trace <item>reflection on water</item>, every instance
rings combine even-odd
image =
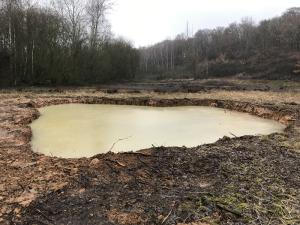
[[[40,109],[42,116],[31,124],[33,132],[32,146],[34,151],[49,155],[68,158],[89,157],[101,153],[105,153],[110,150],[114,152],[133,151],[148,148],[152,146],[184,146],[191,147],[206,143],[212,143],[225,136],[230,136],[233,134],[237,136],[260,134],[269,134],[275,132],[281,132],[284,128],[284,126],[274,121],[256,117],[243,113],[233,112],[215,108],[194,106],[192,107],[164,107],[166,108],[133,106],[101,105],[70,104],[66,105],[51,106]]]

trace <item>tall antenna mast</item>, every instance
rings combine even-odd
[[[189,22],[187,20],[186,31],[186,37],[188,40],[189,36]]]
[[[192,28],[191,35],[192,39],[194,36],[194,27],[192,23]]]

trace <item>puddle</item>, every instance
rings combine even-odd
[[[130,151],[134,151],[147,148],[154,146],[181,146],[192,147],[208,143],[212,143],[225,136],[264,135],[276,132],[282,132],[285,126],[275,121],[264,119],[247,114],[208,107],[191,106],[177,107],[149,107],[137,106],[103,105],[69,104],[40,108],[41,117],[32,123],[31,127],[33,131],[32,146],[34,151],[47,155],[68,158],[89,157],[110,151],[115,152]]]

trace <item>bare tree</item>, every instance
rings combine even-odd
[[[105,36],[107,28],[106,22],[107,23],[105,16],[106,11],[111,8],[112,4],[109,0],[88,0],[86,8],[87,15],[90,29],[90,45],[92,48],[97,46],[95,45],[101,41],[101,38],[105,37]]]
[[[80,44],[83,39],[83,36],[85,32],[84,26],[85,28],[85,2],[81,0],[55,0],[52,4],[52,5],[55,10],[55,11],[59,13],[61,17],[65,18],[70,25],[71,26],[66,26],[64,27],[70,28],[70,38],[71,46],[73,50]]]

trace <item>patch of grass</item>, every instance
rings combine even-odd
[[[232,221],[240,222],[242,224],[281,224],[296,225],[300,224],[300,190],[286,185],[285,178],[276,173],[275,169],[272,165],[273,162],[266,162],[260,159],[253,159],[252,161],[245,163],[227,162],[221,165],[222,171],[229,176],[227,185],[221,187],[219,192],[199,195],[195,199],[190,198],[181,205],[178,209],[183,212],[195,221],[199,220],[211,224],[219,224],[220,220],[230,217]]]

